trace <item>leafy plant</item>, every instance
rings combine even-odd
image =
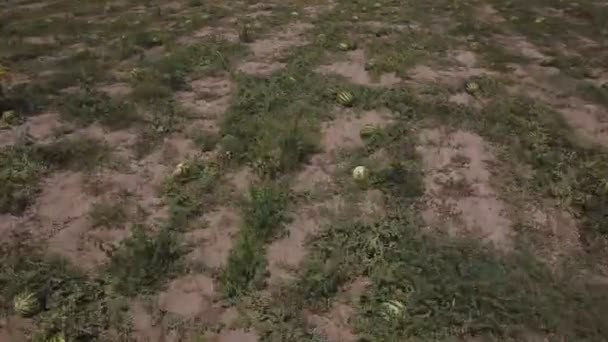
[[[143,226],[135,225],[132,229],[132,236],[124,240],[121,244],[112,254],[111,260],[107,271],[117,292],[130,296],[140,293],[155,290],[180,269],[179,261],[183,253],[177,234],[166,228],[161,228],[159,232],[149,237]]]
[[[266,263],[264,245],[277,235],[286,218],[284,213],[286,201],[284,194],[276,187],[271,185],[261,185],[250,189],[250,198],[243,208],[242,213],[244,221],[238,241],[231,252],[226,266],[221,276],[221,280],[227,297],[233,298],[243,294],[252,288],[261,284],[263,280]]]
[[[31,202],[36,193],[39,191],[39,179],[44,173],[46,169],[44,164],[38,159],[35,156],[29,148],[21,146],[11,146],[0,149],[0,212],[18,214],[22,212]]]

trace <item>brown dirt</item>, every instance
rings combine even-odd
[[[495,75],[495,72],[484,68],[471,66],[471,67],[464,65],[458,67],[454,67],[447,69],[442,69],[437,67],[424,65],[418,65],[409,70],[408,73],[409,78],[416,82],[423,83],[439,84],[447,86],[453,89],[462,89],[467,80],[473,77],[485,75]],[[459,64],[466,63],[471,63],[471,60],[465,59],[467,55],[458,56],[457,54],[456,58],[463,58],[460,62],[456,59],[455,59]]]
[[[333,0],[328,0],[326,1],[321,1],[321,3],[320,4],[310,5],[303,8],[303,14],[308,17],[312,19],[318,18],[317,17],[321,14],[326,13],[330,11],[336,6],[336,2]]]
[[[226,263],[236,234],[238,233],[241,222],[237,209],[228,207],[221,207],[205,216],[207,223],[203,228],[197,229],[187,233],[187,240],[191,241],[195,244],[195,248],[189,255],[190,260],[201,263],[211,268],[222,268]]]
[[[541,61],[547,59],[547,55],[541,52],[535,45],[528,41],[526,37],[512,34],[510,35],[496,35],[492,38],[503,47],[511,52],[533,60]]]
[[[115,83],[102,86],[98,88],[100,91],[104,92],[110,96],[120,98],[128,96],[132,91],[132,87],[127,83],[119,82],[120,83]]]
[[[203,40],[205,40],[216,37],[229,42],[236,42],[239,40],[237,31],[234,29],[220,26],[218,27],[205,27],[201,29],[196,31],[190,36],[181,38],[179,42],[186,43],[199,43]]]
[[[158,295],[158,307],[164,311],[185,317],[192,318],[211,310],[212,298],[215,293],[214,283],[212,278],[202,274],[191,274],[174,280],[169,284],[167,289]]]
[[[272,15],[273,14],[272,10],[266,10],[262,9],[260,10],[256,10],[252,12],[250,12],[245,15],[247,18],[254,19],[262,17],[267,17]]]
[[[95,199],[83,192],[83,185],[84,175],[76,172],[62,172],[53,175],[42,183],[42,191],[32,208],[36,218],[36,224],[40,229],[35,233],[38,237],[48,239],[48,246],[49,252],[58,254],[66,257],[85,270],[92,270],[107,258],[105,253],[95,245],[96,241],[90,240],[88,214]],[[108,234],[110,238],[121,238],[123,234],[116,232],[115,236]]]
[[[512,65],[513,71],[510,76],[515,79],[518,85],[517,87],[509,87],[508,91],[515,94],[524,94],[543,100],[562,115],[568,124],[572,127],[576,134],[586,141],[602,145],[608,147],[608,109],[571,95],[575,90],[575,82],[559,72],[559,69],[532,65]]]
[[[255,40],[247,44],[252,52],[253,56],[241,62],[237,67],[238,70],[244,73],[252,75],[265,77],[285,67],[285,64],[278,61],[289,49],[307,44],[307,40],[305,36],[306,31],[310,30],[313,26],[310,23],[296,22],[285,27],[274,30],[272,35]]]
[[[348,321],[354,312],[354,309],[348,305],[340,303],[335,303],[329,312],[324,315],[318,315],[312,314],[307,317],[309,323],[316,327],[317,330],[330,342],[352,342],[357,341],[357,337],[353,332]]]
[[[238,66],[238,70],[242,72],[250,75],[261,76],[268,76],[279,70],[284,68],[286,65],[285,63],[273,62],[264,62],[246,61]]]
[[[35,139],[38,143],[43,143],[48,142],[62,127],[58,113],[50,112],[30,117],[21,125],[13,127],[9,129],[4,129],[0,130],[0,147],[3,147],[17,144],[21,141],[24,141],[27,137]]]
[[[478,59],[476,54],[470,51],[462,50],[453,50],[455,51],[451,51],[451,55],[452,59],[453,59],[461,65],[465,67],[472,68],[476,66],[477,64]]]
[[[566,107],[559,109],[566,121],[581,137],[604,146],[608,146],[608,111],[603,107],[593,104],[586,103],[584,104],[579,102],[578,105],[576,103],[572,103]]]
[[[195,80],[190,83],[192,91],[180,92],[176,94],[177,101],[187,109],[191,110],[196,114],[202,118],[215,119],[226,111],[230,103],[231,95],[235,86],[228,78],[222,77],[208,77],[201,79]]]
[[[570,257],[575,253],[582,251],[578,223],[570,213],[562,209],[546,205],[543,207],[533,207],[524,212],[528,219],[526,223],[531,226],[534,232],[540,235],[542,239],[542,245],[537,252],[550,264],[555,264],[566,257]]]
[[[24,125],[26,130],[31,137],[35,139],[39,142],[44,142],[48,139],[52,137],[62,126],[60,120],[59,113],[50,112],[34,116],[28,118]]]
[[[33,36],[29,37],[25,37],[23,38],[23,42],[27,44],[38,45],[53,45],[57,43],[56,39],[52,36]]]
[[[269,61],[276,60],[282,56],[286,51],[292,48],[306,44],[307,40],[305,36],[305,32],[311,29],[313,25],[301,22],[297,22],[272,31],[276,34],[265,38],[256,40],[248,45],[254,55],[256,60],[260,61]]]
[[[475,98],[467,93],[465,92],[461,92],[454,94],[449,97],[448,100],[449,101],[456,104],[468,106],[474,104],[475,102]]]
[[[326,153],[335,152],[342,149],[350,149],[359,147],[364,145],[363,141],[360,136],[361,129],[368,125],[377,126],[382,128],[390,124],[392,120],[390,112],[385,110],[377,110],[365,111],[361,113],[356,113],[351,110],[343,110],[338,113],[337,118],[323,125],[322,130],[323,136],[322,141],[322,145]]]
[[[249,188],[253,181],[255,181],[256,177],[255,175],[249,167],[243,167],[236,172],[228,174],[227,178],[234,188],[238,196],[245,196]]]
[[[132,334],[137,342],[158,341],[162,341],[164,338],[164,328],[161,323],[154,319],[144,303],[140,301],[133,301],[130,306],[130,310],[132,329]]]
[[[427,224],[436,229],[444,229],[449,235],[459,235],[464,234],[476,236],[501,248],[509,248],[512,242],[512,223],[504,214],[506,206],[491,186],[492,176],[488,164],[495,160],[488,145],[477,134],[461,131],[449,132],[443,129],[428,129],[420,132],[420,145],[418,149],[423,161],[425,192],[425,207],[422,213]]]
[[[483,22],[490,24],[500,24],[506,21],[502,16],[491,4],[484,3],[476,7],[476,13],[477,17]]]
[[[377,220],[382,218],[386,215],[385,202],[384,194],[380,190],[376,189],[369,189],[364,192],[358,206],[362,216],[362,220],[367,223],[371,223]]]
[[[328,190],[332,184],[332,175],[336,169],[335,163],[329,154],[317,154],[311,157],[310,161],[304,166],[303,170],[299,172],[295,178],[293,189],[298,192],[318,190]]]
[[[16,132],[17,131],[13,129],[9,130],[5,130],[0,130],[0,148],[11,146],[16,144],[18,140]]]
[[[267,252],[268,268],[270,272],[269,282],[273,284],[292,279],[289,270],[297,267],[307,254],[306,249],[306,241],[320,229],[328,220],[328,216],[337,211],[341,205],[341,198],[334,197],[324,202],[308,205],[301,208],[293,215],[293,220],[287,227],[287,236],[275,241],[268,246]]]
[[[19,317],[20,316],[9,316],[0,318],[0,341],[13,342],[24,342],[29,341],[28,332],[32,330],[33,326],[31,320]]]
[[[192,140],[182,136],[178,133],[165,138],[162,146],[160,152],[163,164],[171,164],[175,165],[180,162],[196,157],[200,153],[199,150]]]
[[[376,81],[372,76],[365,68],[366,60],[364,49],[347,52],[347,61],[338,61],[328,65],[321,66],[315,71],[325,74],[336,74],[348,79],[353,83],[368,86],[375,86],[388,87],[393,86],[401,82],[401,79],[394,73],[388,73],[382,74]]]

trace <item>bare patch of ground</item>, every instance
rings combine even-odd
[[[468,106],[474,104],[475,102],[475,98],[469,94],[465,92],[458,92],[460,93],[453,94],[448,98],[448,102],[449,101],[456,104]]]
[[[216,37],[229,42],[236,42],[239,40],[237,31],[233,28],[230,28],[222,26],[212,27],[214,26],[208,26],[194,32],[191,36],[182,38],[179,40],[184,43],[200,43],[201,40],[205,40]]]
[[[29,336],[28,332],[32,329],[32,322],[28,319],[22,318],[16,315],[14,316],[2,317],[0,320],[0,341],[15,342],[22,342],[29,341]]]
[[[162,341],[165,337],[164,328],[159,320],[153,317],[144,303],[140,301],[135,301],[130,305],[130,310],[132,330],[132,335],[138,342],[151,341]]]
[[[369,189],[364,192],[362,198],[359,203],[359,209],[361,212],[361,217],[362,221],[367,223],[371,223],[385,216],[386,215],[385,202],[384,194],[380,190],[376,189]]]
[[[208,131],[215,132],[219,131],[219,123],[221,116],[229,107],[234,88],[234,84],[226,77],[209,77],[201,79],[195,80],[190,83],[191,91],[178,92],[176,95],[177,102],[185,108],[195,114],[191,124],[203,127]]]
[[[551,264],[556,264],[560,260],[582,250],[580,239],[580,234],[577,221],[570,213],[560,208],[545,206],[544,208],[538,207],[534,207],[530,209],[525,213],[528,219],[526,223],[535,231],[532,232],[537,234],[542,238],[541,247],[538,253]]]
[[[326,189],[331,187],[332,179],[332,175],[336,169],[335,163],[330,155],[322,153],[312,156],[310,160],[297,175],[294,184],[293,189],[298,192],[307,191],[311,191],[317,189]]]
[[[551,67],[512,65],[513,70],[512,77],[517,80],[517,86],[506,88],[512,93],[529,95],[542,100],[559,112],[579,136],[588,141],[608,147],[608,111],[603,107],[571,95],[575,90],[575,86],[572,81],[560,73],[559,69]]]
[[[236,191],[240,195],[245,195],[248,189],[252,183],[256,178],[255,174],[252,172],[251,168],[247,167],[243,167],[236,172],[228,175],[229,182],[231,183]]]
[[[33,36],[29,37],[25,37],[23,38],[23,42],[27,44],[38,45],[53,45],[57,43],[57,42],[54,36]]]
[[[47,142],[61,129],[62,125],[58,113],[50,112],[26,118],[28,119],[22,124],[8,129],[0,130],[0,147],[14,145],[23,142],[27,139],[32,138],[41,143]]]
[[[496,42],[511,52],[533,60],[541,61],[547,59],[548,56],[541,52],[535,45],[528,41],[526,37],[515,35],[495,35],[493,38]]]
[[[391,113],[386,110],[375,110],[365,111],[361,113],[356,113],[350,110],[345,110],[338,113],[336,119],[324,124],[322,128],[322,145],[326,153],[334,152],[343,149],[351,149],[365,145],[360,135],[361,129],[369,125],[381,128],[387,126],[392,122]]]
[[[204,227],[192,231],[187,233],[188,240],[194,242],[194,249],[189,255],[189,259],[194,262],[199,263],[211,268],[222,268],[226,263],[235,238],[240,228],[241,219],[236,209],[228,207],[221,207],[205,216],[207,223]]]
[[[495,75],[495,72],[481,67],[470,67],[465,64],[462,66],[445,69],[424,65],[417,65],[408,71],[408,75],[410,79],[416,82],[445,85],[453,89],[461,89],[464,87],[464,83],[470,78],[484,75]],[[462,62],[470,63],[470,61],[462,59]]]
[[[421,132],[418,149],[423,161],[425,192],[423,219],[433,228],[446,230],[449,235],[459,235],[464,234],[476,236],[501,248],[510,248],[513,236],[512,223],[505,215],[506,205],[491,186],[492,175],[488,165],[495,160],[489,146],[482,138],[475,134],[463,131],[448,132],[444,129],[429,129]]]
[[[269,282],[272,284],[291,279],[289,270],[297,267],[307,254],[306,249],[306,241],[313,235],[328,221],[328,216],[337,212],[342,205],[342,200],[338,195],[323,202],[305,206],[301,208],[294,214],[293,219],[287,227],[287,236],[275,241],[269,245],[267,252],[268,268],[270,272],[270,277]]]
[[[237,69],[242,72],[246,74],[260,76],[268,76],[277,71],[284,68],[286,64],[277,62],[264,62],[248,61],[239,65]]]
[[[328,65],[323,65],[316,69],[316,71],[325,74],[336,74],[348,79],[353,83],[368,86],[374,86],[389,87],[397,84],[401,82],[401,80],[394,72],[382,74],[377,80],[366,70],[366,59],[364,50],[358,50],[347,52],[347,61],[338,61]]]
[[[202,274],[191,274],[174,280],[169,284],[167,289],[158,296],[158,307],[164,311],[185,317],[192,318],[204,313],[210,309],[212,304],[212,298],[215,293],[214,283],[212,278]]]
[[[254,55],[250,59],[245,60],[237,66],[238,70],[248,74],[260,76],[267,76],[278,70],[282,69],[286,65],[278,62],[289,49],[300,46],[305,45],[308,41],[304,33],[313,28],[312,24],[300,22],[296,22],[273,31],[273,34],[256,40],[247,44]]]
[[[99,245],[115,244],[129,235],[129,231],[118,229],[108,229],[102,232],[92,231],[88,219],[88,214],[96,198],[86,194],[83,189],[84,174],[73,172],[62,172],[53,175],[43,183],[42,191],[32,209],[35,214],[36,226],[40,229],[34,233],[41,238],[46,238],[49,252],[61,255],[73,261],[75,265],[87,270],[93,270],[108,258],[105,253]]]
[[[289,49],[298,46],[305,45],[308,41],[305,36],[306,31],[312,29],[313,25],[301,22],[296,22],[281,28],[275,30],[276,35],[272,35],[263,39],[259,39],[253,42],[248,44],[256,59],[261,60],[275,60],[278,58]]]
[[[35,139],[39,142],[45,142],[61,129],[62,125],[60,119],[59,114],[54,112],[50,112],[34,116],[28,118],[24,125],[26,131],[31,137]]]
[[[132,88],[128,83],[120,82],[119,83],[115,83],[102,86],[98,88],[100,91],[104,92],[110,96],[113,97],[117,97],[119,98],[128,96],[132,91]]]
[[[608,146],[608,113],[605,108],[598,105],[580,102],[577,104],[573,103],[564,108],[559,109],[568,124],[581,136],[588,140],[604,146]]]
[[[477,17],[483,22],[490,24],[500,24],[506,21],[504,18],[492,5],[487,3],[484,3],[476,7],[476,13]]]

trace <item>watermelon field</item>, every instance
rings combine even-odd
[[[523,341],[527,342],[608,341],[608,2],[604,0],[120,0],[4,0],[0,7],[0,342],[297,342]]]

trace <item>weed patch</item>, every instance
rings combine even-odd
[[[249,142],[236,158],[254,163],[258,171],[263,175],[272,177],[278,174],[295,170],[316,148],[316,123],[328,108],[329,95],[327,89],[318,87],[319,80],[309,71],[294,69],[275,75],[266,81],[252,77],[240,76],[238,85],[237,96],[227,114],[221,129],[225,136],[232,136],[236,141]]]
[[[374,284],[361,303],[359,328],[366,333],[365,337],[374,340],[398,340],[414,338],[439,340],[456,336],[482,336],[492,338],[524,338],[526,332],[547,333],[567,339],[582,339],[598,342],[607,333],[599,318],[608,308],[608,301],[599,298],[599,291],[591,289],[571,278],[559,278],[528,253],[518,252],[505,257],[469,241],[450,241],[421,234],[410,222],[393,222],[380,226],[379,230],[391,232],[380,237],[377,244],[384,247],[384,260],[380,260],[369,270]],[[403,309],[387,313],[386,302],[395,300],[403,304]]]
[[[39,191],[39,180],[46,170],[45,166],[40,160],[35,157],[27,147],[21,147],[20,146],[3,148],[0,152],[0,212],[18,214],[22,212],[31,202],[36,193]]]
[[[176,229],[184,229],[187,227],[189,220],[200,215],[204,212],[209,210],[216,204],[218,199],[216,191],[220,177],[220,171],[216,165],[208,164],[200,160],[192,160],[178,165],[173,175],[167,182],[165,186],[165,195],[168,199],[170,210],[170,226]]]
[[[107,272],[116,291],[125,295],[131,296],[145,292],[150,292],[157,289],[180,270],[180,260],[183,253],[178,237],[174,231],[162,227],[159,232],[149,237],[143,226],[135,225],[132,229],[132,236],[124,240],[118,248],[113,252]]]
[[[65,260],[52,257],[44,257],[31,253],[31,249],[24,255],[25,250],[8,250],[3,246],[2,260],[3,267],[0,273],[1,297],[4,303],[11,303],[14,297],[22,293],[33,293],[35,309],[33,318],[36,328],[32,337],[32,341],[46,341],[52,336],[59,334],[63,335],[66,340],[81,341],[93,341],[102,337],[110,325],[121,320],[116,318],[122,316],[122,309],[117,296],[110,292],[103,279],[89,279],[71,267]],[[2,311],[11,310],[3,305]]]
[[[94,122],[98,122],[105,126],[115,129],[125,128],[139,119],[134,108],[128,104],[111,98],[106,94],[85,86],[85,88],[74,94],[71,94],[66,97],[63,108],[61,112],[66,119],[75,121],[83,125],[87,125]]]
[[[266,263],[265,256],[265,244],[278,235],[286,219],[284,211],[286,204],[285,194],[280,191],[276,185],[260,185],[250,189],[250,197],[243,207],[242,214],[244,223],[241,229],[239,240],[233,248],[229,257],[228,263],[221,276],[221,280],[227,297],[233,298],[263,284]]]
[[[91,170],[104,164],[110,160],[110,154],[109,147],[97,139],[84,138],[63,138],[47,144],[41,145],[37,145],[33,148],[35,156],[46,165],[52,168],[57,169]]]
[[[89,221],[91,222],[91,226],[95,228],[99,227],[116,228],[122,228],[129,218],[129,215],[125,206],[125,200],[120,200],[115,202],[102,202],[94,204],[89,213]]]

